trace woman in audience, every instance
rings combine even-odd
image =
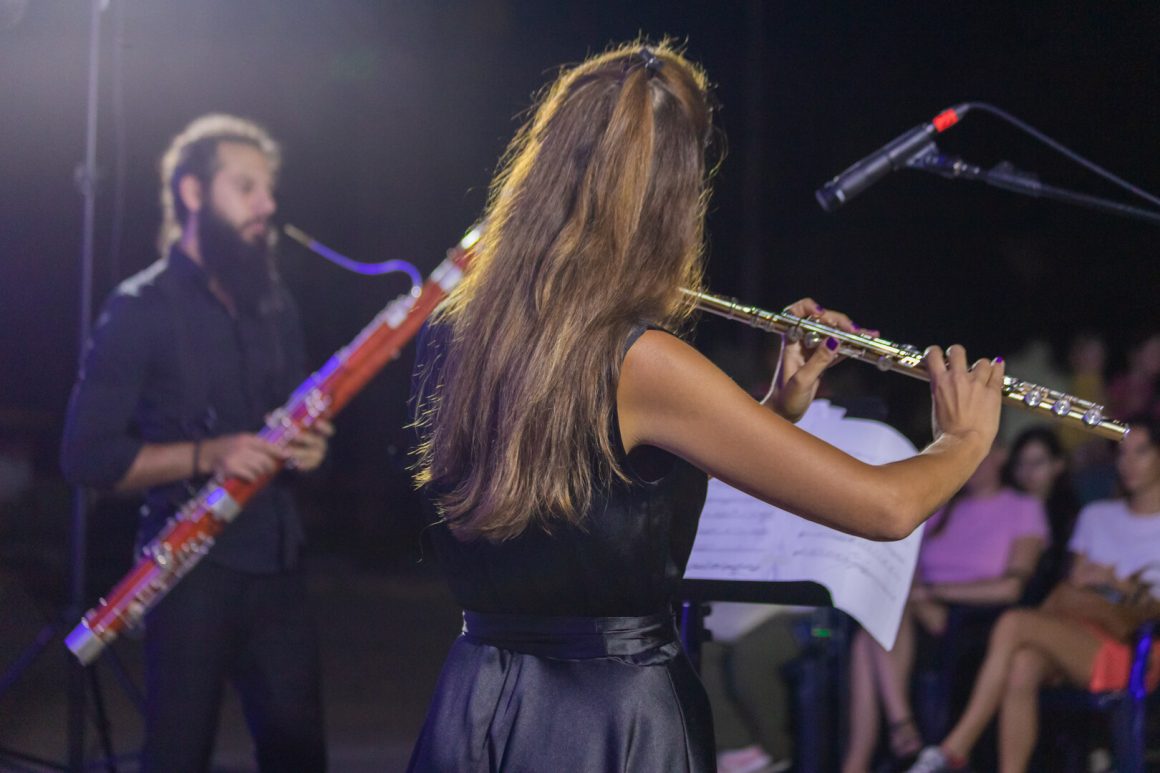
[[[1044,554],[1024,596],[1024,602],[1034,604],[1041,602],[1051,588],[1063,577],[1066,570],[1067,547],[1079,508],[1078,501],[1071,485],[1067,456],[1060,438],[1053,429],[1045,426],[1036,426],[1023,431],[1012,444],[1010,455],[1003,472],[1004,482],[1017,490],[1034,497],[1044,504],[1050,529],[1050,544]]]
[[[1160,419],[1149,416],[1131,422],[1131,431],[1118,448],[1117,469],[1126,498],[1093,503],[1082,510],[1069,546],[1075,556],[1070,574],[1038,609],[1011,610],[1002,616],[993,630],[986,659],[962,718],[938,747],[925,748],[910,773],[934,773],[965,768],[967,758],[989,720],[999,713],[999,771],[1009,773],[1026,770],[1037,738],[1038,694],[1040,687],[1064,682],[1097,691],[1124,689],[1131,666],[1133,633],[1142,621],[1160,616],[1160,457]],[[1147,681],[1150,690],[1160,683],[1160,643],[1153,649]]]
[[[958,494],[927,526],[914,585],[894,648],[888,653],[862,629],[854,636],[851,655],[850,741],[842,773],[865,773],[870,767],[879,733],[880,705],[888,724],[891,753],[898,758],[912,757],[922,748],[922,739],[913,717],[908,692],[916,651],[917,625],[936,639],[946,631],[948,604],[989,606],[1014,603],[1020,598],[1046,544],[1049,529],[1042,504],[1034,498],[1005,487],[1000,476],[1007,453],[997,444]]]
[[[1117,417],[1160,414],[1160,396],[1157,391],[1160,386],[1160,332],[1153,330],[1141,336],[1128,353],[1128,369],[1112,379],[1108,387],[1108,409],[1110,414]]]

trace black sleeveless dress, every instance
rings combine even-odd
[[[715,771],[712,724],[707,697],[677,638],[669,606],[688,559],[708,484],[705,474],[672,455],[650,448],[637,450],[626,460],[632,483],[616,483],[596,498],[581,527],[555,526],[551,535],[533,527],[515,539],[496,544],[481,540],[460,543],[443,524],[432,525],[427,534],[457,600],[464,608],[464,631],[452,646],[408,769],[416,771]],[[436,325],[421,337],[416,372],[438,377],[441,329]],[[641,326],[630,335],[625,352],[645,329]],[[652,472],[647,481],[632,471],[646,467]]]

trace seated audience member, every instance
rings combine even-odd
[[[718,773],[774,773],[791,768],[793,752],[789,723],[790,703],[788,689],[781,669],[800,654],[801,646],[794,634],[794,625],[805,614],[797,607],[715,602],[705,624],[713,634],[713,639],[704,643],[701,650],[701,674],[712,708]]]
[[[886,717],[891,753],[897,758],[913,757],[923,745],[910,704],[909,689],[916,648],[916,625],[937,639],[946,629],[949,604],[992,606],[1017,602],[1047,543],[1048,527],[1042,504],[1034,498],[1001,485],[1001,472],[1006,456],[1004,448],[996,444],[960,492],[928,525],[919,557],[915,585],[905,611],[895,646],[889,653],[861,630],[853,637],[851,657],[850,739],[842,773],[865,773],[872,761],[879,732],[880,706]]]
[[[1007,360],[1011,372],[1019,374],[1021,378],[1039,384],[1060,386],[1066,383],[1067,375],[1060,367],[1052,345],[1045,339],[1035,338],[1025,342],[1018,350],[1011,353]],[[1010,405],[1005,405],[1002,415],[999,437],[1009,445],[1014,438],[1025,429],[1038,423],[1039,419],[1031,412],[1020,410]]]
[[[1038,609],[1011,610],[1003,615],[993,629],[986,658],[963,716],[939,746],[925,748],[910,773],[931,773],[961,769],[988,721],[999,713],[999,771],[1009,773],[1026,770],[1037,739],[1038,695],[1041,686],[1067,683],[1100,692],[1125,688],[1133,655],[1132,634],[1143,621],[1160,615],[1160,447],[1160,420],[1149,416],[1131,422],[1131,431],[1118,447],[1117,468],[1126,498],[1093,503],[1082,510],[1069,546],[1074,555],[1071,571]],[[1151,691],[1160,681],[1160,648],[1157,644],[1151,655],[1147,684]]]
[[[1107,405],[1107,389],[1104,375],[1107,363],[1107,347],[1102,337],[1095,332],[1087,331],[1078,334],[1072,338],[1068,351],[1069,378],[1065,386],[1066,391],[1079,398],[1103,405]],[[1073,470],[1083,467],[1093,443],[1100,443],[1092,434],[1078,427],[1060,426],[1058,435],[1060,442],[1067,453],[1073,456]]]
[[[1128,356],[1128,369],[1114,378],[1108,386],[1108,411],[1119,419],[1127,416],[1150,415],[1154,416],[1160,413],[1160,397],[1157,392],[1160,381],[1160,332],[1153,332],[1144,335],[1130,350]]]
[[[1050,530],[1050,542],[1024,596],[1024,603],[1039,603],[1064,575],[1068,542],[1071,536],[1079,506],[1070,481],[1067,457],[1059,437],[1053,429],[1045,426],[1026,429],[1014,441],[1003,474],[1004,483],[1019,491],[1034,497],[1044,505]]]

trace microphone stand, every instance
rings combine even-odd
[[[115,773],[117,766],[112,744],[111,730],[96,669],[82,664],[65,651],[67,702],[66,731],[67,760],[61,764],[0,746],[0,768],[9,760],[55,770],[82,773],[92,766],[100,766],[110,773]],[[85,158],[75,171],[76,184],[83,200],[83,222],[79,268],[78,368],[83,366],[85,349],[91,332],[98,169],[97,160],[99,75],[102,17],[112,0],[90,0],[89,49],[85,133]],[[60,630],[65,623],[78,619],[85,609],[88,535],[88,492],[77,485],[72,491],[69,537],[69,570],[67,599],[63,612],[40,631],[34,640],[0,676],[0,696],[8,690],[43,652],[51,648],[55,651]],[[105,757],[90,764],[86,759],[86,723],[92,719]],[[129,684],[126,688],[131,700],[140,707],[141,703]],[[118,662],[115,667],[123,684],[128,684]],[[87,707],[90,690],[94,708],[91,715]]]
[[[930,173],[949,179],[979,181],[998,188],[1034,197],[1050,199],[1090,209],[1160,225],[1160,212],[1137,207],[1097,196],[1081,193],[1041,182],[1035,174],[1018,169],[1008,162],[1001,162],[988,170],[957,157],[944,155],[933,141],[927,148],[908,162],[907,168]]]

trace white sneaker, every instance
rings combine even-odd
[[[938,746],[927,746],[920,752],[914,764],[909,769],[906,773],[944,773],[954,770],[950,767],[948,759]]]
[[[1113,770],[1112,763],[1112,756],[1108,749],[1102,748],[1096,748],[1089,753],[1088,760],[1088,769],[1089,773],[1108,773]]]
[[[757,773],[765,770],[773,762],[770,756],[757,744],[742,748],[723,752],[717,755],[717,773]]]

